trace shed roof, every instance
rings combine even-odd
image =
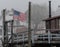
[[[60,14],[59,16],[56,16],[49,18],[42,20],[45,21],[56,19],[60,18]]]

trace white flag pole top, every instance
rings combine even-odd
[[[13,11],[11,10],[6,10],[6,21],[11,20],[13,20]]]

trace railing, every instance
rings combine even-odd
[[[35,33],[34,31],[31,31],[31,40],[32,40],[32,43],[60,43],[60,34],[57,33],[50,33],[50,30],[48,30],[48,32],[46,33],[45,31],[47,30],[45,30],[43,31],[44,30],[36,31]],[[24,41],[28,41],[28,32],[27,31],[26,32],[22,32],[18,34],[18,33],[16,33],[16,37],[14,37],[14,42],[17,42],[18,43],[18,42],[24,42]],[[55,29],[51,29],[51,30],[55,30]],[[37,32],[39,32],[38,35]],[[56,29],[58,31],[58,29]],[[41,34],[40,32],[42,32]],[[44,32],[44,33],[43,33]]]
[[[59,34],[57,33],[50,33],[50,31],[58,31],[59,33],[60,29],[38,29],[34,31],[34,29],[31,29],[31,37],[32,43],[60,43],[60,32]],[[16,37],[14,37],[14,42],[18,42],[16,43],[21,42],[28,41],[28,32],[26,31],[24,32],[16,33],[16,35],[15,33]],[[17,27],[21,27],[19,26],[18,26]],[[37,32],[39,33],[34,33]],[[3,27],[2,25],[1,27]],[[13,26],[15,27],[17,26]],[[10,27],[10,26],[9,25],[9,27]],[[47,31],[49,32],[46,32]],[[10,35],[11,35],[11,34],[10,33]]]

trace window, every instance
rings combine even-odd
[[[55,19],[54,19],[52,20],[51,21],[51,29],[55,29]]]
[[[60,18],[59,20],[59,30],[60,28]]]
[[[0,35],[2,35],[2,29],[0,29]]]
[[[46,21],[46,29],[49,29],[49,21]]]
[[[56,22],[56,29],[59,29],[59,22],[60,20],[58,19],[57,18],[55,24]]]

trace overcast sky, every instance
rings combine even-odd
[[[48,3],[49,0],[0,0],[0,12],[5,8],[9,9],[13,9],[12,8],[19,11],[24,12],[28,9],[28,2],[31,1],[33,5],[34,4],[37,4],[42,5],[43,4],[48,5],[49,1]],[[60,0],[51,0],[52,2],[52,10],[56,11],[58,7],[59,4],[60,6]],[[0,14],[1,16],[1,12]],[[1,23],[1,22],[0,21],[0,23]]]
[[[47,4],[48,6],[48,1],[50,0],[0,0],[0,11],[5,8],[9,9],[13,8],[20,11],[25,12],[27,10],[28,6],[28,2],[30,1],[34,4],[40,4],[38,5]],[[60,0],[52,0],[52,6],[53,10],[56,10],[58,6],[59,4],[60,6]]]

